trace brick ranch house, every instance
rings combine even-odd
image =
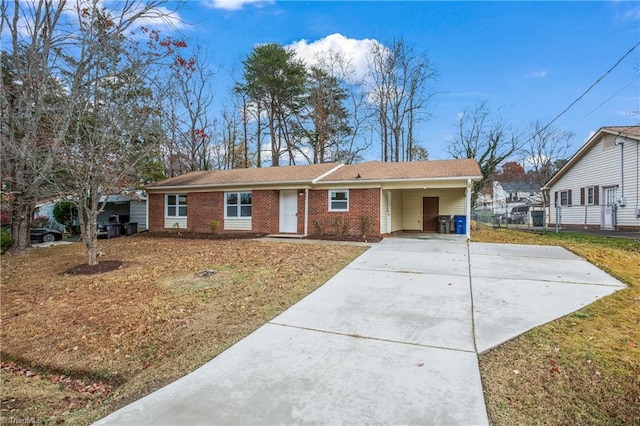
[[[379,236],[404,231],[438,232],[438,215],[470,217],[472,183],[481,179],[480,167],[475,159],[463,159],[396,163],[388,163],[376,161],[347,165],[337,163],[261,168],[193,172],[147,185],[149,231],[164,231],[177,228],[199,233],[226,233],[283,234],[304,236],[325,235],[358,235]],[[465,231],[469,238],[469,220]]]

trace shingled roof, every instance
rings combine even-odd
[[[336,182],[362,181],[414,180],[470,178],[475,179],[481,178],[480,167],[475,159],[463,159],[459,160],[446,160],[411,162],[393,163],[374,161],[350,165],[343,165],[339,163],[329,163],[310,165],[273,167],[192,172],[184,175],[164,180],[148,185],[148,189],[172,188],[219,187],[239,185],[248,186],[252,185],[305,184]]]
[[[146,187],[150,189],[168,187],[196,187],[262,184],[295,183],[303,183],[310,184],[313,180],[318,178],[334,169],[343,166],[339,163],[324,163],[322,164],[256,168],[223,170],[191,172],[186,174],[154,183]]]
[[[452,160],[444,160],[409,162],[388,162],[374,161],[344,166],[331,173],[318,181],[322,183],[329,182],[358,181],[412,180],[452,178],[468,178],[477,179],[481,178],[481,172],[476,159],[454,159]]]

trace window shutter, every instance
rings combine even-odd
[[[558,201],[558,191],[555,191],[554,194],[554,205],[556,205],[557,207]]]
[[[594,186],[594,205],[599,205],[599,186]]]
[[[567,204],[568,206],[572,206],[572,191],[570,188],[567,192],[567,196],[568,200]]]
[[[584,205],[585,203],[585,188],[583,187],[581,188],[580,189],[580,205]]]

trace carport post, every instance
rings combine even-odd
[[[465,227],[467,227],[465,231],[467,240],[470,240],[471,206],[472,183],[471,179],[467,179],[466,198],[466,214],[467,218]]]

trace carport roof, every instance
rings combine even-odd
[[[350,165],[345,165],[338,163],[328,163],[308,165],[240,169],[192,172],[179,176],[154,183],[147,186],[148,190],[171,189],[206,188],[242,186],[289,185],[293,184],[308,185],[319,183],[360,181],[376,182],[406,180],[452,179],[469,179],[477,180],[481,178],[480,167],[475,159],[463,159],[461,160],[445,160],[393,163],[374,161]]]

